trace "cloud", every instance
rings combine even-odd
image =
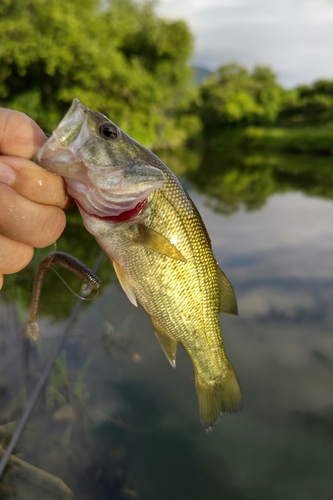
[[[322,77],[333,78],[333,32],[332,28],[333,18],[333,2],[329,0],[278,0],[271,2],[264,0],[186,0],[182,2],[171,0],[161,0],[159,11],[162,15],[174,18],[185,18],[195,36],[196,43],[193,64],[214,69],[235,59],[249,68],[259,64],[273,67],[284,84],[288,86],[313,81]]]

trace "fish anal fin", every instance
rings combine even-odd
[[[119,263],[115,260],[112,260],[112,263],[119,281],[121,286],[125,292],[129,300],[136,306],[137,306],[137,302],[136,298],[135,293],[132,286],[130,284],[123,269]]]
[[[242,397],[241,391],[237,377],[230,363],[228,362],[227,368],[224,374],[215,380],[203,380],[196,374],[196,390],[198,399],[201,423],[205,427],[206,431],[212,431],[217,420],[222,413],[232,413],[238,411],[240,408]]]
[[[238,316],[238,310],[236,297],[232,286],[225,274],[219,266],[218,268],[218,273],[220,296],[220,303],[219,312],[233,314]]]
[[[176,366],[176,357],[177,341],[167,334],[161,331],[161,330],[152,320],[152,325],[156,336],[171,365],[175,368]]]
[[[165,255],[171,258],[185,262],[187,261],[182,254],[178,250],[167,238],[160,233],[148,227],[143,224],[138,224],[139,231],[139,235],[134,241],[138,244],[142,245],[161,254]]]

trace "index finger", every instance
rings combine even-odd
[[[47,171],[35,163],[27,159],[23,158],[8,156],[0,156],[0,164],[4,164],[9,166],[15,171],[16,175],[10,186],[23,196],[31,201],[42,204],[49,205],[54,205],[64,209],[72,205],[73,201],[67,193],[66,186],[63,178]]]
[[[31,159],[46,141],[47,139],[44,133],[38,125],[33,120],[23,113],[4,108],[0,108],[0,155],[9,155],[18,156]]]

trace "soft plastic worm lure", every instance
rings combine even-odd
[[[31,305],[31,309],[25,332],[26,336],[30,337],[36,340],[39,335],[39,328],[37,322],[37,315],[44,276],[49,267],[54,264],[58,264],[64,267],[83,280],[86,286],[82,294],[84,296],[88,294],[90,290],[94,290],[99,288],[101,281],[95,273],[79,260],[67,253],[59,251],[55,251],[47,255],[40,263],[36,272],[34,281]]]

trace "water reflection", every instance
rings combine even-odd
[[[332,462],[333,404],[333,339],[332,334],[333,270],[332,261],[333,233],[331,160],[322,158],[276,157],[242,158],[239,163],[201,153],[182,151],[175,157],[165,154],[168,164],[184,178],[208,228],[216,256],[234,286],[238,298],[240,317],[222,315],[221,320],[226,348],[240,379],[244,395],[243,411],[237,415],[223,417],[213,434],[206,435],[199,423],[192,368],[186,355],[180,348],[176,370],[171,369],[153,333],[147,315],[130,304],[115,279],[107,262],[100,268],[104,286],[97,299],[86,304],[66,344],[64,351],[17,447],[21,459],[63,480],[79,499],[182,499],[222,498],[241,500],[276,499],[280,500],[331,499],[333,494]],[[42,337],[37,345],[28,347],[21,342],[20,331],[29,301],[32,273],[29,269],[7,280],[0,302],[0,425],[17,420],[66,320],[75,299],[54,275],[50,274],[44,290],[41,321]],[[1,482],[0,498],[60,498],[54,492],[13,469]],[[91,265],[98,253],[96,245],[82,229],[75,214],[58,248],[72,253]],[[5,448],[8,438],[0,428],[0,444]],[[66,278],[78,290],[76,278]],[[186,160],[191,166],[185,171]]]
[[[226,214],[234,213],[242,207],[249,211],[261,209],[272,194],[300,190],[304,193],[329,199],[333,199],[333,159],[324,156],[247,153],[231,150],[222,150],[218,155],[215,151],[194,149],[190,151],[184,150],[172,155],[164,152],[159,152],[168,165],[172,165],[173,170],[180,176],[185,174],[187,179],[199,191],[209,196],[207,202],[213,210]]]

